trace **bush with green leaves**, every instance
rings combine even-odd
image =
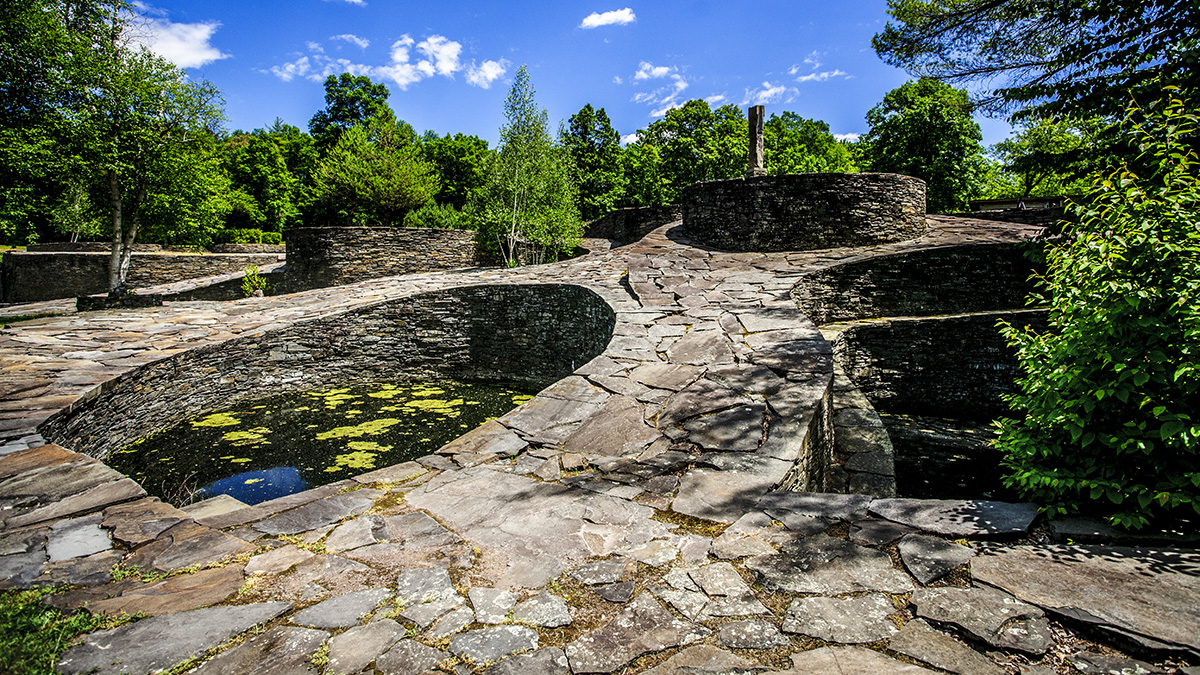
[[[409,212],[405,217],[403,223],[404,227],[417,228],[460,229],[473,229],[473,225],[468,217],[450,204],[438,204],[430,202],[418,209]]]
[[[1162,100],[1144,110],[1131,106],[1124,124],[1131,140],[1141,150],[1139,175],[1125,165],[1096,180],[1086,200],[1072,207],[1079,222],[1067,225],[1065,240],[1048,246],[1048,270],[1039,282],[1045,293],[1033,299],[1049,306],[1049,324],[1044,333],[1002,325],[1005,336],[1016,349],[1025,374],[1008,400],[1016,416],[999,422],[999,447],[1005,452],[1009,486],[1041,505],[1051,515],[1079,513],[1106,517],[1113,524],[1127,528],[1157,527],[1200,513],[1200,246],[1200,161],[1194,149],[1200,121],[1170,89]]]

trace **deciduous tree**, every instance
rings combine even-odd
[[[560,133],[560,142],[571,156],[579,185],[578,202],[581,215],[586,221],[598,218],[613,210],[623,199],[625,188],[625,179],[621,164],[620,135],[612,126],[607,114],[603,108],[596,110],[589,103],[569,119],[567,125]]]
[[[772,114],[764,124],[764,163],[768,173],[775,175],[798,173],[835,172],[851,172],[856,170],[851,151],[833,137],[827,123],[804,118],[792,112],[785,111],[779,116]]]

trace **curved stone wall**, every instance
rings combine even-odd
[[[372,278],[475,266],[478,261],[473,231],[424,228],[370,227],[332,227],[316,228],[303,227],[286,229],[284,236],[287,249],[287,283],[290,291],[353,283]]]
[[[816,324],[897,316],[929,316],[1023,308],[1033,287],[1030,276],[1044,270],[1044,263],[1030,258],[1030,252],[1041,252],[1027,244],[976,244],[895,254],[839,265],[801,277],[791,292],[792,298]]]
[[[447,379],[521,382],[542,388],[562,378],[606,349],[615,324],[615,314],[605,301],[587,288],[560,284],[467,286],[407,297],[355,311],[184,352],[109,380],[39,427],[39,432],[48,440],[98,458],[182,420],[247,399],[355,382],[393,382]]]
[[[697,243],[728,251],[764,252],[795,251],[870,245],[911,239],[925,233],[925,182],[919,179],[895,174],[865,173],[822,173],[756,177],[699,183],[686,187],[683,193],[683,222],[686,233]]]

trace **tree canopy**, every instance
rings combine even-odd
[[[779,115],[772,114],[764,124],[764,165],[770,175],[798,173],[834,172],[850,172],[856,170],[852,152],[833,137],[828,124],[822,121],[806,119],[788,110]]]
[[[309,130],[320,149],[327,150],[335,144],[342,133],[355,126],[364,125],[373,119],[384,120],[394,119],[395,115],[387,102],[390,93],[386,85],[372,82],[368,76],[356,76],[343,72],[340,76],[329,75],[324,82],[326,107],[318,112],[310,119]],[[400,122],[410,140],[415,140],[415,133],[407,124]]]
[[[705,100],[693,99],[681,106],[670,110],[638,134],[637,144],[654,146],[657,150],[665,203],[676,203],[684,187],[696,182],[735,178],[745,175],[748,161],[746,146],[748,128],[745,115],[741,109],[733,105],[722,106],[714,111]]]
[[[971,117],[972,105],[965,91],[929,78],[916,81],[911,81],[885,94],[884,100],[866,113],[870,130],[862,140],[864,157],[871,171],[896,173],[918,177],[926,181],[927,203],[930,212],[964,211],[968,200],[978,192],[983,177],[984,161],[980,127]]]
[[[560,142],[571,156],[576,173],[579,189],[578,197],[579,209],[584,220],[592,220],[606,214],[617,206],[625,192],[625,180],[621,165],[620,135],[612,126],[604,108],[597,110],[589,103],[569,119],[567,126],[560,131]]]

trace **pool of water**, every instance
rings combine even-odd
[[[177,506],[224,493],[250,505],[301,491],[426,455],[489,419],[500,416],[533,396],[523,386],[456,382],[412,384],[374,384],[289,394],[248,402],[180,423],[108,456],[107,463],[140,482],[146,490]]]

